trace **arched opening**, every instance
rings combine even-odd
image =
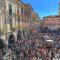
[[[18,31],[17,36],[17,40],[19,40],[17,41],[22,40],[22,32],[20,31]]]
[[[8,43],[8,48],[13,48],[15,40],[15,38],[14,34],[12,34],[9,36]]]
[[[3,39],[1,37],[0,40],[0,49],[4,50],[2,49],[5,48],[5,43]]]
[[[23,36],[25,39],[25,30],[23,30]]]

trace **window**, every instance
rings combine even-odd
[[[12,6],[13,5],[9,4],[9,15],[12,15]]]
[[[23,17],[23,8],[21,8],[21,13]]]

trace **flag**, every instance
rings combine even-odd
[[[32,32],[36,32],[36,30],[34,29],[32,29]]]

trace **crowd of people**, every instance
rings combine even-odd
[[[3,53],[0,54],[1,56],[0,57],[3,57],[3,59],[2,58],[0,58],[0,60],[3,60],[4,59],[4,60],[60,60],[60,49],[54,48],[52,47],[53,44],[51,44],[51,42],[46,42],[42,36],[45,34],[39,33],[37,32],[37,33],[33,33],[34,34],[28,35],[28,38],[26,38],[24,40],[16,40],[13,42],[13,44],[9,44],[8,49],[6,52],[4,48]],[[1,54],[4,54],[4,55],[1,55]],[[1,52],[1,51],[0,51]],[[5,53],[5,54],[4,53]],[[4,57],[3,57],[4,56]]]

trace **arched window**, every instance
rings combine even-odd
[[[8,43],[11,44],[13,44],[15,39],[15,37],[12,33],[9,37]]]
[[[21,31],[18,31],[17,36],[17,40],[22,40],[22,35]]]

